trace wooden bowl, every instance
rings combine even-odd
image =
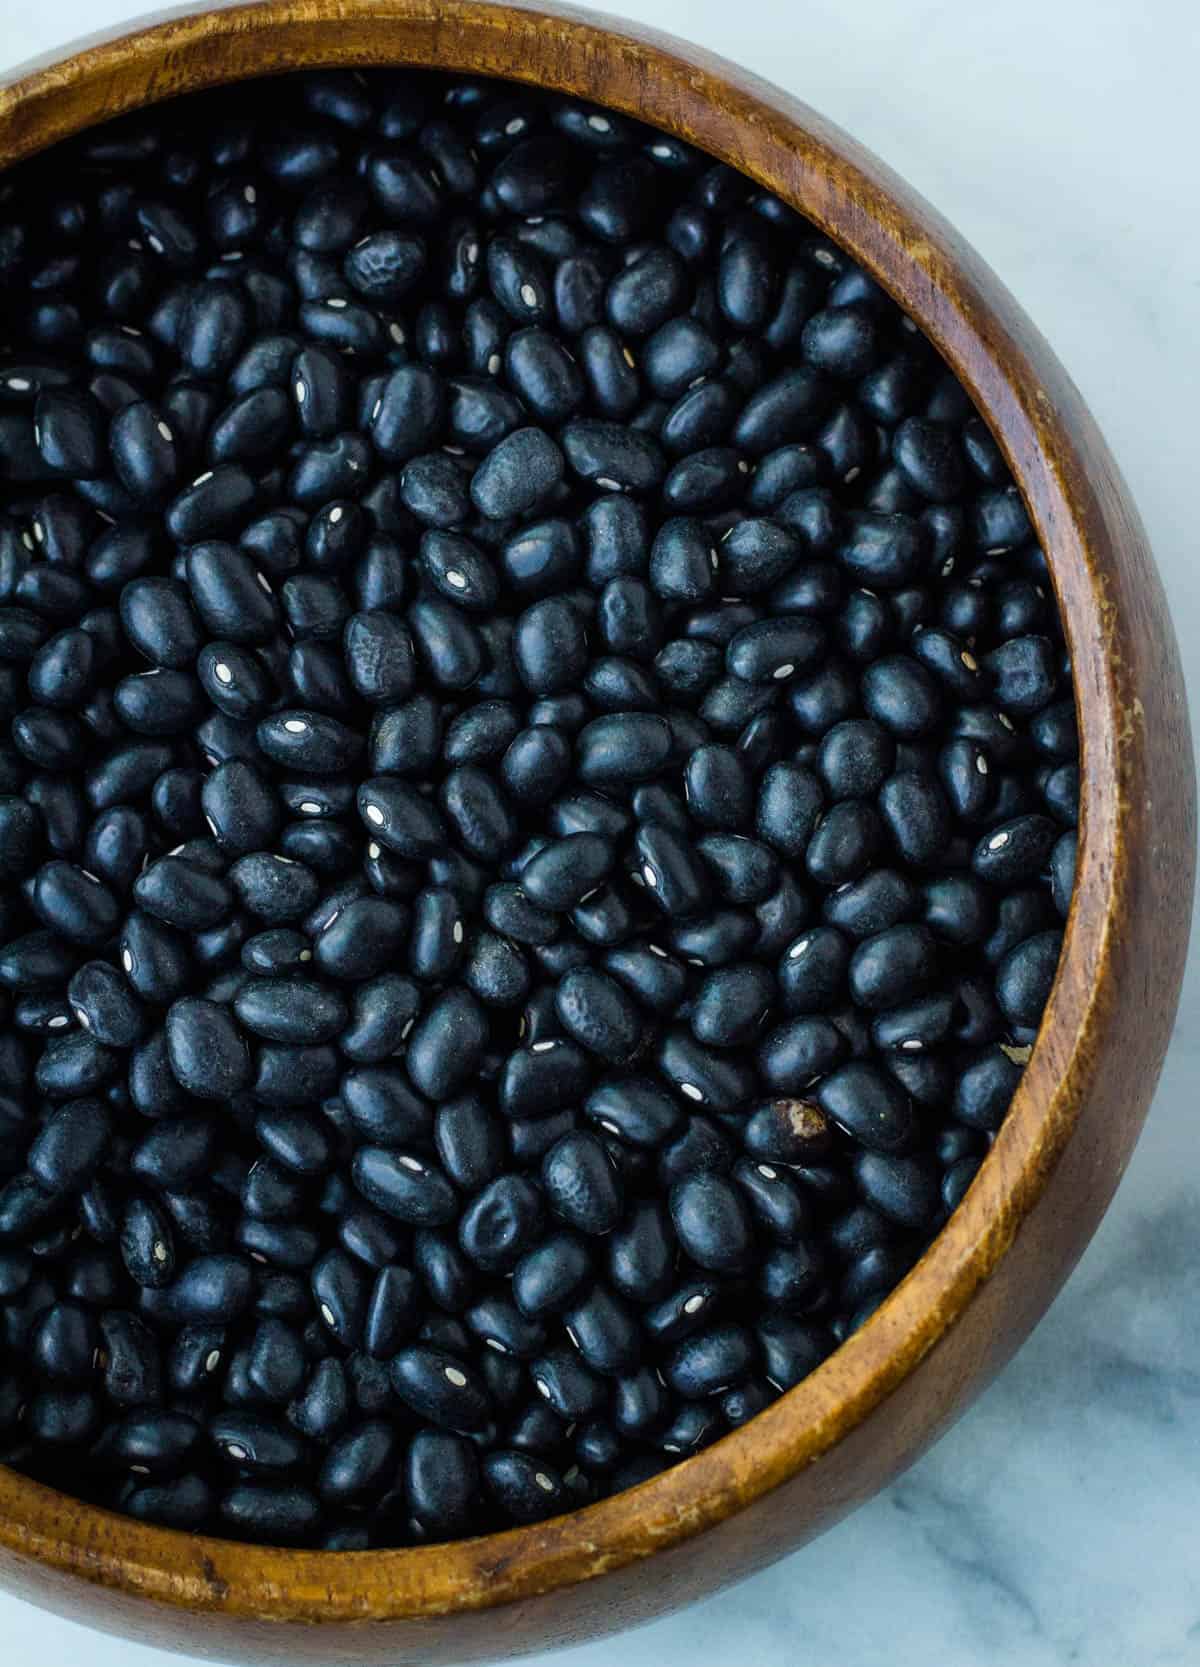
[[[1195,847],[1192,753],[1177,646],[1143,531],[1111,456],[1069,378],[1002,286],[931,208],[864,150],[797,101],[700,51],[630,25],[581,13],[456,0],[283,0],[180,15],[26,73],[0,90],[0,166],[115,114],[213,84],[308,66],[409,64],[501,76],[566,91],[651,121],[743,171],[804,213],[878,279],[936,344],[971,393],[1009,460],[1049,559],[1072,653],[1082,739],[1082,845],[1062,961],[1031,1062],[1002,1130],[967,1197],[922,1260],[861,1330],[810,1377],[743,1428],[643,1486],[540,1526],[429,1548],[357,1553],[282,1551],[169,1532],[117,1516],[0,1469],[0,1580],[45,1607],[146,1642],[243,1663],[451,1662],[484,1659],[596,1637],[665,1612],[751,1573],[812,1537],[890,1480],[954,1419],[1011,1356],[1049,1304],[1095,1229],[1128,1160],[1155,1085],[1176,1008],[1189,926]]]

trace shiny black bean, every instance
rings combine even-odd
[[[412,1225],[427,1226],[443,1225],[453,1220],[457,1211],[457,1204],[452,1187],[437,1166],[411,1155],[373,1147],[361,1147],[353,1160],[354,1183],[367,1199],[387,1214]]]
[[[754,1366],[757,1353],[752,1335],[737,1323],[727,1322],[685,1338],[675,1346],[665,1362],[665,1373],[669,1386],[686,1400],[704,1399],[719,1394],[745,1376]]]
[[[136,1474],[159,1478],[170,1477],[194,1459],[201,1437],[201,1427],[194,1418],[177,1411],[137,1411],[128,1413],[106,1431],[97,1447],[97,1456],[102,1464],[122,1467]]]
[[[574,687],[581,679],[587,663],[587,639],[584,624],[575,610],[565,599],[555,597],[534,603],[519,616],[514,633],[513,648],[516,666],[525,685],[534,695],[547,695]]]
[[[299,1175],[319,1175],[327,1167],[330,1154],[330,1137],[325,1126],[312,1116],[296,1110],[277,1110],[277,1112],[261,1112],[255,1120],[255,1134],[260,1145],[280,1164]],[[260,1088],[255,1084],[259,1099],[267,1099]],[[277,1054],[286,1055],[294,1050],[280,1049]],[[262,1060],[268,1052],[264,1048],[258,1057]]]
[[[408,621],[419,657],[425,670],[436,685],[445,689],[460,690],[468,688],[479,678],[484,659],[482,642],[478,633],[458,608],[445,601],[431,597],[413,604],[408,613]]]
[[[676,1234],[683,1249],[699,1266],[712,1271],[737,1272],[748,1266],[753,1252],[753,1232],[750,1218],[736,1189],[716,1173],[701,1171],[686,1176],[675,1184],[670,1193],[670,1211]]]
[[[684,919],[700,912],[709,900],[709,886],[706,869],[689,843],[661,824],[647,823],[639,827],[635,842],[638,871],[646,891],[666,915],[674,919]]]
[[[690,1015],[691,1026],[698,1040],[711,1046],[730,1047],[754,1040],[767,1017],[775,998],[774,984],[766,970],[751,964],[720,969],[708,974],[696,992]]]
[[[668,1294],[672,1284],[677,1247],[667,1210],[661,1202],[654,1200],[641,1200],[633,1204],[625,1219],[609,1238],[605,1246],[608,1277],[617,1292],[638,1305],[660,1300]]]
[[[198,475],[171,500],[166,510],[166,525],[173,538],[182,543],[194,543],[231,530],[247,516],[256,499],[255,481],[242,465],[234,463],[220,463]]]
[[[446,453],[428,453],[413,458],[407,463],[399,478],[399,489],[404,508],[424,524],[439,527],[451,527],[465,522],[469,514],[469,501],[466,489],[466,477],[456,458]]]
[[[1030,937],[1011,950],[1000,963],[996,975],[996,996],[1007,1018],[1014,1024],[1036,1027],[1056,973],[1061,945],[1061,932],[1049,931]]]
[[[972,870],[979,879],[1005,890],[1014,889],[1035,879],[1045,867],[1058,835],[1057,825],[1045,816],[1030,814],[1012,819],[982,837],[974,849],[971,859]]]
[[[151,1198],[134,1196],[122,1217],[119,1244],[122,1260],[129,1276],[138,1286],[159,1289],[169,1285],[175,1273],[176,1263],[176,1246],[169,1218],[161,1205]]]
[[[865,1199],[888,1218],[905,1228],[927,1228],[936,1216],[939,1203],[938,1173],[929,1158],[890,1156],[875,1152],[864,1152],[856,1162],[856,1179]]]
[[[425,1420],[443,1429],[467,1433],[479,1430],[487,1424],[490,1413],[489,1397],[477,1374],[454,1354],[428,1347],[411,1345],[398,1352],[390,1363],[390,1379],[396,1394]]]
[[[341,1092],[346,1114],[362,1138],[390,1147],[404,1147],[414,1142],[425,1143],[431,1131],[430,1109],[411,1087],[405,1074],[398,1066],[379,1065],[362,1067],[346,1073],[342,1079]]]
[[[783,1314],[771,1314],[762,1318],[755,1329],[768,1380],[782,1389],[790,1388],[813,1370],[830,1351],[833,1343],[821,1326]]]
[[[601,420],[577,418],[567,423],[560,432],[564,452],[571,468],[581,479],[607,491],[644,493],[661,484],[665,471],[661,449],[655,440],[631,427]]]
[[[34,1073],[35,1086],[45,1095],[54,1099],[66,1099],[88,1095],[111,1080],[119,1070],[119,1056],[105,1048],[88,1035],[79,1033],[53,1037],[46,1045]]]
[[[201,931],[216,925],[227,917],[233,905],[233,891],[220,875],[210,873],[178,857],[166,855],[149,865],[133,884],[133,897],[139,906],[167,924],[188,931]]]
[[[1027,635],[1004,642],[989,654],[983,662],[993,678],[992,698],[1003,711],[1025,717],[1041,711],[1052,699],[1057,687],[1053,647],[1045,636]]]
[[[339,993],[330,986],[314,980],[294,977],[249,980],[241,986],[232,1005],[239,1021],[244,1028],[271,1041],[290,1043],[305,1041],[318,1043],[331,1039],[341,1031],[347,1020],[346,1005]]]
[[[778,980],[785,1007],[790,1013],[817,1013],[828,1010],[835,1005],[843,988],[850,959],[850,946],[844,936],[834,928],[821,926],[802,933],[786,949],[778,970]]]
[[[420,997],[415,985],[403,975],[384,973],[358,985],[352,996],[350,1022],[339,1039],[339,1047],[346,1057],[357,1063],[372,1064],[384,1060],[399,1049],[419,1011]]]
[[[609,282],[605,300],[607,316],[614,327],[624,335],[637,337],[649,335],[677,313],[683,299],[686,281],[685,267],[677,253],[667,245],[652,245]]]
[[[895,748],[890,736],[878,725],[868,720],[848,720],[837,725],[823,738],[818,755],[819,771],[832,799],[871,798],[876,794],[891,771],[895,755]]]
[[[895,1007],[922,994],[936,977],[937,967],[936,945],[927,928],[919,925],[897,925],[864,940],[856,949],[849,965],[849,984],[852,997],[860,1007],[872,1012]]]
[[[824,1111],[870,1150],[888,1153],[902,1151],[911,1143],[915,1128],[911,1105],[897,1085],[874,1065],[866,1061],[855,1060],[839,1067],[819,1085],[817,1096]]]
[[[536,917],[541,910],[562,911],[573,907],[607,877],[615,862],[615,852],[609,840],[597,833],[578,832],[547,845],[525,864],[520,876],[520,893],[537,907],[524,930],[521,923],[528,911],[512,916],[510,925],[506,914],[489,913],[490,922],[501,932],[513,930],[513,935],[529,942],[549,941],[553,930],[546,933]],[[531,929],[536,933],[531,937],[527,935]]]
[[[569,1233],[557,1232],[549,1235],[536,1247],[521,1257],[513,1272],[512,1290],[514,1299],[523,1314],[537,1316],[563,1311],[591,1275],[591,1259],[584,1242]]]
[[[540,1455],[536,1457],[513,1450],[490,1451],[481,1465],[483,1485],[511,1521],[523,1524],[536,1522],[567,1509],[570,1502],[570,1494],[558,1470]]]
[[[269,1544],[292,1544],[308,1540],[316,1530],[320,1517],[320,1506],[315,1496],[301,1486],[273,1486],[255,1483],[240,1483],[224,1494],[219,1501],[220,1520],[237,1537]]]
[[[343,1250],[335,1248],[324,1253],[312,1266],[310,1280],[313,1298],[321,1321],[344,1347],[355,1348],[361,1339],[365,1322],[370,1285],[361,1265]]]
[[[364,897],[350,900],[328,920],[314,940],[312,953],[315,964],[325,973],[339,981],[356,982],[374,977],[392,965],[404,939],[408,924],[408,912],[402,905],[384,898]]]
[[[769,847],[742,835],[718,832],[705,835],[696,842],[696,849],[710,875],[715,893],[724,901],[734,905],[760,903],[775,890],[779,877],[778,861]]]
[[[43,865],[34,877],[31,895],[32,905],[46,926],[65,938],[82,943],[100,943],[111,936],[119,920],[119,907],[112,893],[105,884],[83,869],[64,861],[52,861]]]
[[[584,223],[592,233],[606,243],[618,243],[638,234],[646,225],[652,208],[654,169],[641,157],[620,157],[597,166],[580,197],[579,210]],[[606,113],[601,119],[611,123],[614,119]]]
[[[857,940],[888,929],[913,916],[918,910],[918,895],[913,885],[903,874],[889,868],[871,869],[859,879],[842,886],[827,899],[823,912],[826,921]]]
[[[350,1412],[349,1392],[344,1369],[340,1361],[327,1356],[315,1366],[302,1393],[289,1407],[289,1419],[302,1433],[316,1440],[328,1440],[344,1427]]]
[[[1061,835],[1052,847],[1049,864],[1051,891],[1055,907],[1064,920],[1069,912],[1074,885],[1077,852],[1076,847],[1076,836],[1072,830]]]
[[[122,627],[131,644],[156,666],[167,666],[177,669],[188,669],[202,645],[199,628],[189,602],[187,590],[175,580],[140,578],[132,581],[122,591],[120,605]]]
[[[244,907],[252,914],[275,924],[299,919],[313,907],[319,892],[319,883],[312,871],[293,859],[261,850],[239,858],[229,870],[229,878]]]
[[[357,801],[360,815],[371,837],[401,857],[427,858],[446,846],[447,834],[441,819],[422,796],[396,776],[379,775],[363,783],[358,790]]]
[[[941,700],[934,680],[920,662],[906,655],[897,655],[873,663],[865,669],[862,681],[863,703],[869,715],[899,738],[907,740],[918,738],[928,733],[937,723],[941,714]]]
[[[408,1040],[407,1068],[417,1088],[431,1098],[439,1100],[447,1098],[474,1075],[490,1034],[485,1013],[466,989],[446,990],[422,1015]]]
[[[616,331],[607,325],[592,324],[582,333],[578,347],[583,377],[592,407],[600,416],[613,419],[627,419],[635,414],[642,391],[632,351]],[[578,397],[565,415],[572,415],[583,401]]]
[[[420,1429],[413,1437],[408,1447],[404,1468],[406,1498],[414,1519],[430,1539],[448,1538],[468,1532],[475,1516],[480,1488],[479,1465],[474,1447],[468,1439],[448,1432],[432,1429]]]

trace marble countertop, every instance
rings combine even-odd
[[[1200,1661],[1200,1326],[1195,1323],[1200,1214],[1196,1127],[1200,1098],[1200,956],[1194,948],[1175,1039],[1146,1132],[1113,1208],[1074,1277],[1019,1358],[939,1446],[893,1486],[816,1544],[724,1595],[614,1642],[535,1659],[539,1667],[815,1667],[923,1667],[930,1661],[961,1667],[1184,1667]],[[1195,162],[1200,153],[1200,11],[1187,0],[1008,0],[1001,6],[936,0],[809,0],[785,13],[776,0],[625,0],[615,9],[703,43],[804,97],[877,151],[931,199],[993,265],[1055,346],[1096,414],[1134,490],[1168,587],[1200,720],[1200,567],[1195,500],[1197,390],[1200,386],[1200,221],[1196,215]],[[0,1634],[8,1661],[45,1667],[165,1667],[176,1658],[83,1631],[0,1595]],[[38,7],[7,7],[0,23],[0,68],[142,11],[151,0],[40,0]]]

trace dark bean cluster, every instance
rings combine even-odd
[[[507,85],[378,72],[291,78],[207,96],[92,133],[12,172],[0,190],[0,1263],[0,1459],[145,1520],[253,1539],[346,1548],[441,1539],[538,1519],[638,1482],[754,1415],[820,1363],[904,1275],[967,1189],[1020,1079],[1055,970],[1072,886],[1079,775],[1070,675],[1044,559],[997,445],[933,350],[876,284],[784,204],[674,139],[603,110]]]

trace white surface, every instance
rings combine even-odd
[[[1200,1662],[1200,1337],[1195,1304],[1198,1231],[1195,1114],[1200,1101],[1200,983],[1195,952],[1176,1037],[1146,1135],[1104,1228],[1048,1319],[1006,1374],[929,1457],[822,1541],[729,1593],[630,1636],[537,1661],[536,1667],[802,1667],[923,1667],[930,1662],[962,1667],[1181,1667]],[[1068,365],[1118,456],[1137,498],[1170,593],[1200,720],[1200,562],[1196,500],[1197,392],[1200,388],[1200,235],[1194,174],[1199,151],[1200,10],[1187,0],[801,0],[626,0],[622,12],[703,43],[799,94],[881,154],[944,212],[1008,283]],[[100,1637],[0,1596],[0,1640],[13,1667],[164,1667],[175,1658]],[[142,11],[138,0],[41,0],[37,6],[9,6],[0,27],[0,69]]]

